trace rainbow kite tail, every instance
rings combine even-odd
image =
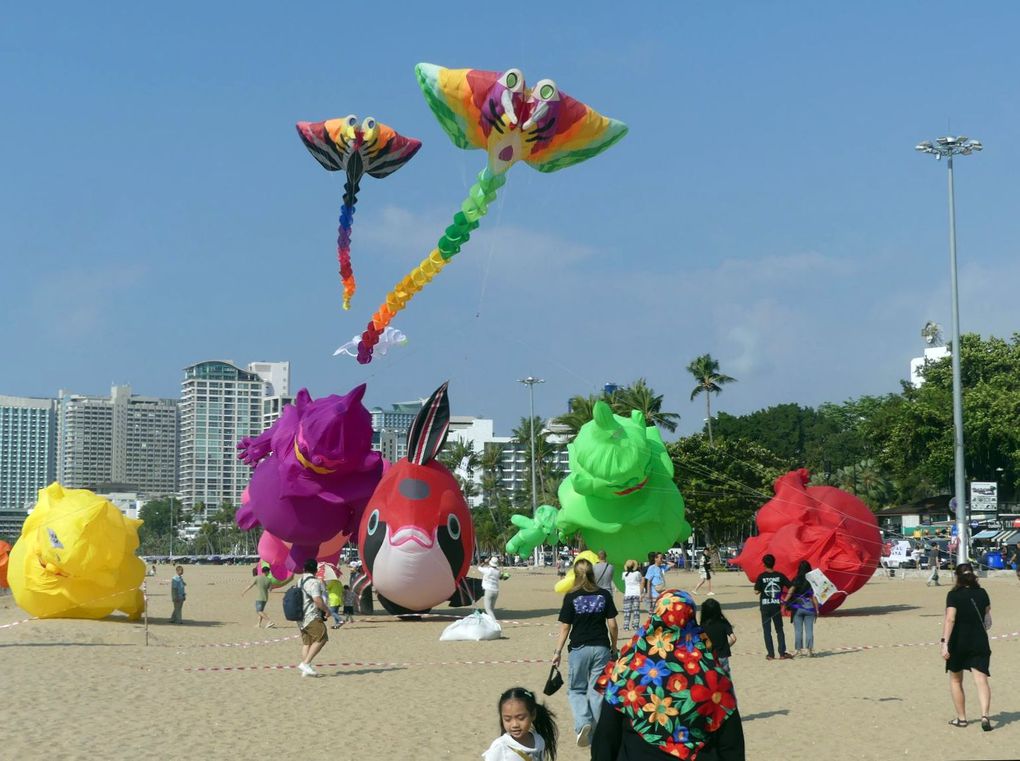
[[[488,167],[479,173],[477,180],[471,187],[465,200],[433,250],[387,294],[384,302],[369,321],[359,343],[357,359],[360,364],[367,364],[371,362],[374,347],[378,344],[380,336],[393,319],[405,306],[408,301],[440,272],[469,240],[471,231],[478,228],[480,218],[486,214],[489,206],[496,198],[497,190],[505,184],[506,178],[504,173],[494,174]]]
[[[337,245],[337,256],[339,267],[339,272],[343,285],[343,309],[349,311],[351,300],[357,288],[350,257],[351,231],[355,209],[356,196],[360,185],[349,177],[345,183],[343,201],[340,212]]]

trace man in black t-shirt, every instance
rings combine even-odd
[[[774,570],[775,558],[770,553],[762,558],[766,570],[756,579],[754,588],[760,599],[760,610],[764,639],[768,660],[775,660],[775,653],[771,628],[775,627],[781,659],[792,659],[793,655],[787,652],[781,614],[781,602],[784,590],[791,586],[790,580],[783,574]]]

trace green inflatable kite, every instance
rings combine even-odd
[[[629,418],[615,415],[604,401],[595,403],[593,420],[584,425],[568,448],[571,473],[560,485],[558,495],[562,510],[543,504],[532,518],[516,514],[511,520],[520,530],[505,546],[509,554],[528,555],[540,544],[567,539],[579,530],[589,550],[605,550],[608,561],[615,566],[614,582],[623,591],[622,570],[627,559],[643,560],[649,552],[663,550],[690,537],[691,527],[685,518],[684,501],[673,480],[674,469],[657,428],[646,424],[643,414],[635,410]]]

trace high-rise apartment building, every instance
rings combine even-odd
[[[55,401],[50,399],[4,396],[0,395],[0,511],[10,511],[11,515],[4,516],[4,529],[13,533],[12,516],[24,520],[25,508],[35,503],[38,491],[56,479],[56,424]]]
[[[228,501],[236,506],[240,503],[241,495],[250,478],[252,469],[237,459],[237,442],[247,436],[255,436],[274,422],[289,399],[289,363],[251,363],[246,370],[229,361],[203,361],[185,368],[181,399],[180,493],[183,503],[190,508],[201,502],[207,511],[196,520],[207,518],[208,512]]]
[[[392,462],[406,456],[407,452],[406,440],[408,431],[416,415],[421,409],[425,400],[391,404],[391,410],[383,410],[380,406],[370,409],[373,433],[373,450],[381,452],[384,458]]]
[[[279,418],[285,406],[294,402],[290,392],[290,362],[254,362],[247,365],[247,370],[259,376],[263,382],[263,396],[261,404],[261,430],[265,430],[272,426]]]
[[[57,478],[65,487],[104,490],[113,485],[151,498],[175,493],[177,488],[178,413],[176,400],[132,395],[130,385],[112,387],[110,397],[74,394],[61,390],[57,402]]]

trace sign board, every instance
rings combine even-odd
[[[812,586],[817,600],[820,605],[824,604],[835,594],[839,592],[835,586],[820,569],[813,569],[805,575],[806,578]]]
[[[972,513],[983,512],[996,512],[998,507],[997,492],[997,482],[972,482],[970,484],[970,509]]]

